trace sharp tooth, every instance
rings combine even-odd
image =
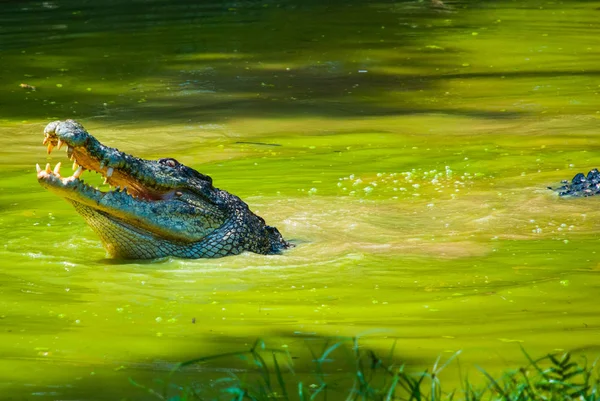
[[[78,167],[79,165],[75,162],[77,161],[74,161],[72,167],[73,170],[75,171]]]
[[[47,144],[50,137],[47,135],[44,137],[43,143],[41,144],[45,145]]]
[[[36,169],[38,174],[42,171],[40,165],[38,164],[36,164]]]
[[[52,170],[51,169],[50,163],[47,163],[45,171],[48,173],[51,173]]]
[[[108,177],[105,177],[104,180],[103,184],[107,184],[108,182]]]
[[[77,178],[81,175],[83,171],[83,167],[82,166],[78,166],[80,167],[74,172],[73,177]]]
[[[99,167],[100,171],[101,170],[105,167],[104,161],[101,161]]]
[[[107,174],[106,175],[107,177],[111,177],[113,173],[114,169],[111,167],[110,166],[107,170]]]
[[[51,153],[53,148],[54,148],[54,146],[51,142],[49,143],[48,144],[47,149],[47,153],[49,154]]]
[[[58,140],[57,149],[60,150],[62,146],[63,146],[65,142],[60,139]]]
[[[74,148],[72,146],[68,145],[67,152],[68,157],[72,160],[73,160],[74,155],[73,157]]]
[[[61,162],[58,162],[55,167],[53,172],[54,172],[55,175],[59,175],[60,177],[60,172]]]

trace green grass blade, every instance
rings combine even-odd
[[[400,378],[399,374],[396,374],[393,379],[390,385],[386,395],[385,401],[392,401],[393,398],[392,398],[395,393],[396,388]]]
[[[135,387],[145,390],[145,391],[159,399],[163,400],[167,399],[165,397],[151,388],[150,388],[138,383],[131,378],[128,378],[129,382]]]
[[[275,353],[272,354],[273,358],[273,362],[276,375],[279,385],[281,388],[283,399],[288,400],[289,400],[289,397],[286,389],[285,382],[283,378],[281,370],[278,363],[277,358]]]
[[[485,370],[478,366],[475,367],[482,372],[490,382],[499,394],[507,401],[511,401],[507,394],[505,392],[495,379],[488,373]]]

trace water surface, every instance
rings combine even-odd
[[[0,138],[4,145],[0,168],[0,393],[13,399],[142,399],[147,395],[129,384],[127,378],[150,382],[177,362],[195,356],[246,348],[257,336],[301,349],[301,335],[349,336],[370,332],[370,346],[384,350],[398,338],[397,352],[417,367],[430,366],[437,356],[463,350],[460,361],[497,371],[523,362],[519,344],[535,355],[564,349],[594,357],[599,354],[600,322],[595,300],[599,291],[598,245],[599,199],[559,199],[545,187],[597,166],[599,18],[598,2],[449,2],[446,8],[431,7],[428,2],[230,2],[215,4],[169,1],[82,3],[81,2],[4,2],[0,15]],[[215,185],[239,196],[298,246],[278,256],[248,254],[214,260],[165,259],[154,263],[116,263],[108,259],[98,239],[67,202],[43,190],[36,182],[34,165],[67,161],[62,151],[48,156],[41,144],[43,128],[50,120],[76,118],[103,143],[144,158],[172,157],[213,177]]]

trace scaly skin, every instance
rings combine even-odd
[[[587,176],[582,173],[577,173],[571,181],[564,180],[560,183],[564,185],[557,188],[547,187],[556,192],[558,192],[559,196],[572,197],[587,197],[600,194],[600,173],[597,169],[593,169],[588,172]]]
[[[155,161],[141,159],[103,145],[91,135],[77,121],[68,120],[49,123],[44,131],[49,154],[57,146],[67,145],[67,153],[78,169],[71,177],[60,177],[60,162],[53,172],[48,164],[44,171],[38,166],[38,180],[42,186],[54,192],[72,204],[99,236],[111,257],[130,259],[149,259],[170,256],[185,258],[210,258],[237,254],[247,251],[263,254],[273,254],[291,246],[282,237],[276,228],[266,225],[263,219],[250,211],[247,204],[237,197],[212,186],[212,179],[170,158]],[[92,170],[102,174],[109,185],[116,186],[116,190],[104,192],[92,188],[79,178],[84,170]]]

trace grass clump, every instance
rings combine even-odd
[[[327,340],[317,353],[307,344],[311,359],[310,366],[295,369],[292,356],[285,350],[270,348],[259,339],[249,350],[196,358],[179,364],[174,368],[158,390],[130,380],[133,385],[142,389],[155,398],[172,401],[203,400],[238,400],[261,401],[265,400],[308,401],[321,400],[372,401],[464,401],[495,400],[515,401],[519,400],[552,401],[565,400],[600,401],[598,393],[600,378],[595,362],[590,364],[584,359],[580,362],[573,361],[569,353],[547,355],[535,360],[522,350],[529,363],[523,367],[505,372],[496,378],[481,368],[477,368],[484,377],[483,384],[474,384],[467,378],[463,379],[461,388],[443,388],[439,374],[458,357],[460,352],[456,353],[443,363],[439,357],[430,371],[411,372],[406,365],[393,363],[394,346],[385,358],[381,358],[372,351],[359,345],[359,338],[340,340]],[[186,372],[194,378],[187,385],[177,385],[174,381],[175,375]],[[213,365],[225,362],[231,367],[220,369]]]

